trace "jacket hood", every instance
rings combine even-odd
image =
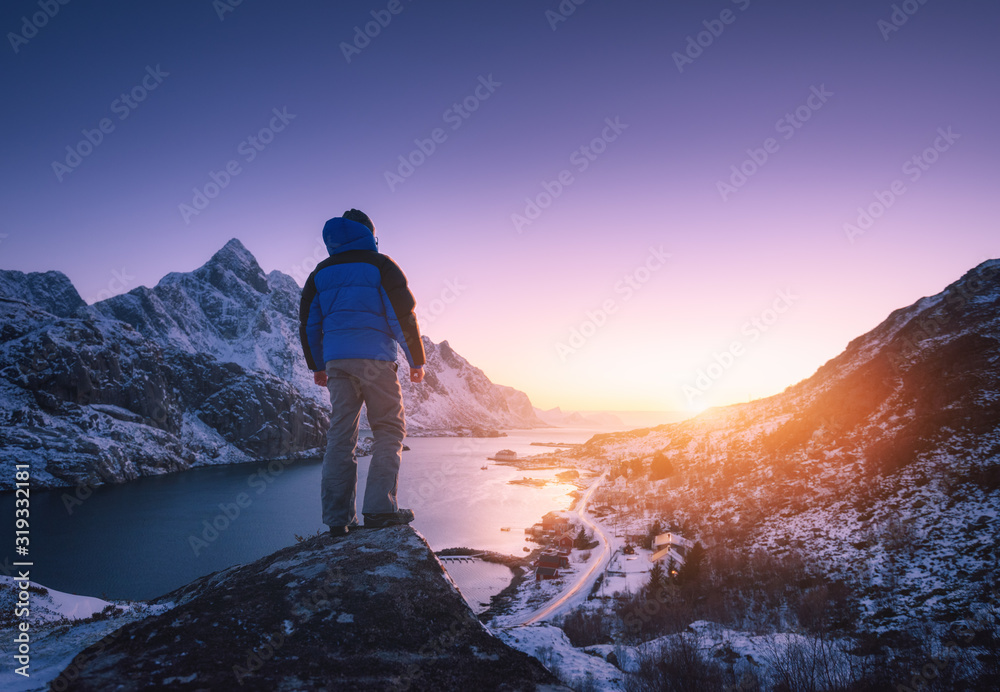
[[[322,235],[326,248],[331,255],[352,250],[364,250],[377,251],[377,246],[372,232],[363,224],[340,217],[335,217],[326,222]]]

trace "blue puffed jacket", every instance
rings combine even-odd
[[[396,361],[397,342],[404,352],[409,365],[415,369],[425,364],[425,355],[415,314],[415,298],[408,288],[405,275],[393,260],[378,252],[374,234],[364,224],[338,217],[328,221],[323,230],[323,240],[331,256],[320,263],[308,278],[302,292],[300,307],[300,335],[307,364],[312,371],[323,371],[328,360],[355,358]]]

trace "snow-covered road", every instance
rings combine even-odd
[[[533,624],[558,615],[574,607],[585,600],[599,575],[603,573],[610,560],[611,552],[609,539],[602,529],[586,512],[586,506],[594,492],[604,480],[605,475],[597,479],[587,489],[574,512],[584,526],[589,527],[600,543],[601,551],[596,557],[592,557],[577,579],[568,585],[558,594],[541,608],[525,614],[516,621],[505,626],[507,628]]]

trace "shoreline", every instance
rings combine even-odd
[[[123,486],[142,479],[172,475],[203,468],[248,466],[254,464],[269,464],[277,462],[286,467],[298,462],[321,461],[325,451],[323,447],[315,447],[283,456],[255,459],[244,459],[233,461],[216,461],[199,459],[186,468],[168,469],[160,469],[155,473],[140,474],[135,477],[114,481],[91,479],[75,483],[54,479],[57,483],[37,483],[38,479],[33,474],[30,489],[37,492],[93,490],[102,487]],[[477,431],[497,434],[468,434],[463,431],[441,430],[408,432],[406,437],[425,439],[498,439],[508,437],[508,432],[516,430],[535,430],[535,428]],[[0,485],[0,497],[14,495],[16,488]],[[359,444],[366,437],[372,437],[372,430],[359,429]],[[359,458],[368,456],[372,453],[363,451],[357,454]],[[411,450],[404,442],[404,452]],[[533,459],[537,457],[526,457],[523,459]],[[553,429],[553,425],[543,429]]]
[[[518,592],[525,581],[532,577],[533,567],[539,556],[552,548],[533,541],[534,546],[528,554],[521,556],[509,555],[492,551],[463,547],[449,548],[434,552],[437,557],[444,557],[462,555],[479,558],[485,562],[503,564],[511,569],[512,576],[509,584],[491,597],[489,607],[477,616],[480,621],[492,630],[506,629],[490,627],[489,623],[499,617],[514,615],[520,611],[516,606]],[[578,512],[580,502],[599,473],[585,479],[582,474],[570,482],[578,488],[568,494],[572,500],[565,512]],[[607,564],[597,577],[597,584],[603,579]],[[597,518],[591,517],[595,522]]]
[[[181,537],[204,537],[204,531],[223,533],[235,520],[236,508],[227,516],[219,503],[231,508],[237,497],[253,500],[253,512],[239,506],[239,527],[268,515],[271,504],[256,502],[262,491],[285,502],[294,489],[320,474],[319,458],[304,458],[219,464],[193,475],[158,474],[155,480],[145,476],[98,491],[82,486],[37,490],[38,509],[54,519],[47,535],[70,535],[64,497],[72,501],[71,510],[86,502],[87,517],[112,517],[128,508],[135,497],[150,501],[150,506],[184,507],[187,511],[177,530]],[[490,442],[479,442],[471,448],[459,441],[445,439],[413,444],[414,460],[432,465],[412,464],[414,482],[436,481],[438,450],[457,450],[455,460],[461,468],[461,487],[488,489],[485,499],[504,493],[511,496],[517,519],[488,505],[479,508],[478,503],[463,503],[463,512],[475,521],[473,526],[449,526],[447,503],[441,504],[438,491],[419,529],[426,531],[435,550],[456,546],[474,546],[478,553],[493,551],[510,555],[510,563],[516,566],[538,546],[524,542],[521,529],[539,521],[548,510],[563,510],[576,506],[578,485],[564,483],[544,490],[506,485],[506,481],[522,474],[496,467],[493,475],[479,471],[476,450],[490,449]],[[230,536],[243,535],[225,533],[226,548],[221,555],[214,538],[208,541],[212,551],[209,563],[200,563],[184,545],[165,548],[179,559],[167,570],[156,573],[137,568],[137,578],[127,580],[115,575],[75,574],[64,554],[49,550],[43,554],[45,570],[36,575],[54,588],[78,594],[108,594],[111,598],[134,599],[154,597],[212,569],[221,569],[256,558],[265,548],[278,549],[286,532],[265,528],[262,539],[233,544]],[[288,531],[304,535],[323,528],[309,506],[299,509],[297,503],[292,515],[303,514],[307,520],[288,520]],[[83,546],[93,541],[92,523],[77,524]],[[139,537],[125,531],[119,544],[141,550]],[[521,451],[533,437],[531,431],[517,431],[517,450]],[[120,550],[109,558],[117,564],[125,559]],[[513,525],[519,527],[512,535],[498,530]],[[554,475],[562,469],[525,475]],[[492,588],[500,588],[505,582],[495,578]],[[214,520],[216,529],[205,527]]]

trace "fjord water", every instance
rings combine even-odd
[[[67,489],[32,493],[31,538],[32,580],[51,588],[72,593],[116,599],[146,599],[162,595],[204,574],[254,560],[295,542],[295,535],[307,536],[322,530],[319,494],[321,463],[317,459],[284,464],[276,462],[207,467],[95,489],[82,503],[66,504]],[[584,442],[596,431],[573,429],[545,429],[530,431],[511,431],[504,438],[408,438],[400,473],[399,504],[415,510],[414,526],[435,550],[462,546],[520,555],[525,544],[523,530],[549,511],[569,507],[575,486],[560,482],[541,487],[507,483],[522,477],[553,479],[557,471],[526,471],[485,461],[500,449],[512,449],[520,456],[546,452],[546,448],[530,445],[530,441]],[[359,459],[358,512],[361,508],[370,457]],[[0,496],[0,512],[14,516],[14,496]]]

